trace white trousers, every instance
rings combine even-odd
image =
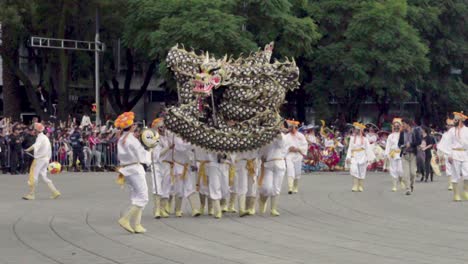
[[[445,172],[446,176],[451,177],[452,173],[452,164],[449,163],[449,160],[447,156],[444,156],[445,164]]]
[[[367,167],[367,163],[359,164],[357,162],[353,162],[353,160],[350,165],[350,172],[351,176],[353,176],[359,179],[365,179],[366,175]]]
[[[195,186],[195,176],[193,172],[192,174],[190,167],[188,167],[185,177],[183,177],[183,166],[180,167],[182,167],[181,171],[179,167],[176,171],[174,187],[174,194],[178,197],[188,197],[194,193],[196,191]],[[181,166],[179,165],[174,165],[177,166]]]
[[[229,165],[225,164],[218,164],[219,168],[221,172],[220,179],[219,177],[221,191],[222,197],[222,199],[228,199],[230,195],[229,176]]]
[[[398,177],[403,177],[403,169],[402,160],[400,159],[390,159],[389,162],[389,170],[390,174],[393,178],[398,179]]]
[[[29,175],[29,179],[28,181],[29,185],[36,184],[38,183],[38,179],[40,175],[41,177],[46,184],[53,182],[47,177],[47,173],[49,161],[48,159],[34,159],[34,160],[30,169]],[[33,182],[30,181],[34,180],[33,181]]]
[[[287,175],[288,177],[292,177],[294,179],[300,179],[301,177],[302,163],[303,159],[301,158],[302,159],[297,159],[293,160],[289,159],[286,159],[286,169]]]
[[[246,166],[246,161],[240,161],[236,163],[236,172],[235,177],[234,184],[231,188],[232,192],[236,193],[239,195],[246,195],[248,188],[248,172]]]
[[[221,187],[222,178],[224,177],[222,172],[219,168],[217,164],[213,166],[206,166],[206,170],[208,177],[208,182],[209,182],[208,186],[210,198],[214,200],[219,200],[223,198]]]
[[[264,175],[263,179],[262,184],[259,188],[259,191],[260,195],[265,196],[276,196],[280,194],[283,180],[285,173],[284,164],[283,166],[279,165],[281,166],[273,166],[265,167]],[[282,161],[273,161],[276,162],[284,162]]]
[[[162,185],[163,179],[161,171],[161,168],[162,164],[160,163],[156,163],[152,164],[150,172],[150,177],[152,180],[152,192],[153,194],[162,195]]]
[[[139,207],[144,208],[148,202],[149,201],[148,194],[148,188],[146,180],[145,174],[134,174],[125,177],[125,180],[129,188],[130,192],[130,196],[131,204]]]
[[[463,177],[463,180],[468,180],[468,161],[463,161],[453,160],[453,162],[451,165],[452,172],[451,179],[452,183],[458,183]]]
[[[162,198],[170,198],[168,197],[172,194],[173,186],[171,176],[171,166],[169,163],[165,162],[161,162],[160,168],[161,178],[161,192],[160,194]]]

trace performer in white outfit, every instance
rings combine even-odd
[[[235,173],[235,162],[234,155],[228,154],[218,154],[218,167],[221,173],[220,182],[222,197],[220,201],[221,210],[224,213],[229,211],[227,202],[231,195],[231,190],[234,185]],[[235,193],[234,196],[235,199]]]
[[[115,122],[116,127],[124,130],[118,142],[118,157],[120,164],[118,171],[120,173],[119,178],[127,183],[130,193],[131,206],[128,212],[121,217],[118,222],[122,228],[132,233],[143,233],[147,231],[141,224],[142,212],[148,202],[148,189],[145,172],[143,164],[151,165],[151,154],[147,151],[145,149],[141,143],[134,135],[134,131],[136,127],[134,124],[134,112],[126,112],[118,117]],[[134,220],[134,225],[132,228],[131,221]]]
[[[239,153],[235,154],[235,169],[236,167],[233,192],[231,192],[230,203],[228,211],[233,212],[235,211],[234,206],[235,196],[238,196],[239,209],[239,213],[240,217],[248,215],[251,208],[252,198],[256,196],[253,192],[256,182],[257,173],[258,153],[257,151],[248,151],[250,152]],[[246,201],[246,196],[250,188],[250,197],[248,204]]]
[[[452,170],[451,165],[449,161],[449,156],[443,151],[442,151],[441,147],[445,146],[449,143],[447,141],[449,137],[449,131],[454,125],[454,120],[449,118],[446,121],[446,126],[447,130],[444,132],[440,141],[438,144],[438,152],[440,153],[439,157],[440,156],[444,158],[445,168],[445,175],[447,176],[448,180],[448,190],[452,192],[453,188],[451,177],[452,175]]]
[[[40,123],[35,123],[34,126],[35,132],[37,133],[37,137],[35,142],[32,146],[25,150],[28,152],[33,151],[34,160],[30,168],[28,183],[30,190],[28,194],[23,197],[23,199],[28,200],[35,200],[35,187],[38,182],[38,177],[41,176],[43,180],[48,186],[52,193],[51,199],[55,199],[61,195],[54,185],[52,181],[47,177],[48,167],[49,161],[52,155],[51,144],[49,139],[43,132],[45,127]]]
[[[161,211],[160,209],[161,217],[165,218],[169,217],[170,208],[171,202],[170,198],[172,193],[173,188],[173,184],[175,181],[174,164],[173,160],[174,148],[174,143],[175,135],[169,131],[165,129],[165,126],[163,126],[158,129],[160,136],[159,144],[161,148],[160,158],[159,156],[160,164],[160,171],[162,180],[161,185],[161,199],[160,203]]]
[[[268,197],[270,197],[271,209],[271,215],[276,217],[280,215],[277,209],[278,201],[284,176],[286,169],[286,163],[285,158],[289,151],[289,146],[285,140],[286,136],[281,133],[277,139],[265,147],[260,152],[262,163],[262,167],[258,182],[260,195],[259,200],[259,209],[261,213],[266,213],[266,206]]]
[[[451,177],[453,188],[454,197],[453,198],[454,201],[461,201],[458,184],[463,178],[464,182],[463,200],[468,200],[468,129],[463,123],[468,117],[462,113],[454,112],[454,127],[448,131],[446,143],[442,144],[439,144],[439,149],[448,155],[448,160],[451,165],[452,173],[452,177]]]
[[[389,135],[386,142],[386,146],[384,154],[389,162],[389,172],[392,177],[392,191],[395,192],[397,191],[397,186],[398,182],[402,183],[403,171],[403,167],[400,153],[401,153],[398,143],[400,135],[400,131],[402,124],[402,118],[394,118],[392,124],[393,128],[393,132]],[[407,188],[405,187],[402,186],[402,190]]]
[[[350,169],[350,173],[353,178],[353,183],[352,192],[363,192],[363,182],[366,176],[366,174],[368,163],[372,162],[375,158],[373,150],[369,143],[367,138],[363,136],[363,131],[366,127],[362,124],[358,122],[353,122],[354,129],[353,134],[349,140],[349,145],[346,157],[346,163]]]
[[[160,158],[162,149],[162,144],[157,144],[154,148],[151,153],[151,162],[150,171],[152,182],[152,186],[154,206],[153,212],[154,218],[158,219],[162,216],[161,203],[162,189],[162,185],[163,179],[161,171],[162,163]],[[158,118],[152,121],[151,129],[152,128],[157,130],[159,134],[164,133],[164,125],[163,118]],[[165,218],[166,217],[169,216],[163,212]]]
[[[288,193],[290,194],[298,192],[299,179],[301,178],[302,165],[303,157],[307,154],[308,144],[303,134],[298,132],[297,128],[300,122],[292,120],[287,120],[288,127],[289,129],[289,133],[285,135],[284,140],[288,146],[288,153],[286,156],[286,171],[288,178],[288,185],[289,189]]]
[[[192,150],[192,145],[185,141],[181,138],[175,135],[174,140],[174,153],[173,157],[174,167],[175,181],[174,185],[175,197],[175,213],[177,217],[182,217],[182,201],[185,196],[188,200],[192,209],[192,216],[196,217],[200,215],[198,207],[199,199],[195,192],[196,192],[195,175],[192,173],[191,166],[194,159],[194,154]]]
[[[211,155],[206,151],[199,147],[195,147],[195,157],[197,168],[197,181],[196,188],[199,193],[200,203],[200,214],[204,215],[205,205],[208,200],[208,215],[214,215],[212,203],[212,199],[210,197],[208,179],[208,172],[212,173],[217,170],[216,165],[217,161],[215,156]]]

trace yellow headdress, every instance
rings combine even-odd
[[[392,122],[392,124],[398,123],[398,124],[402,125],[402,118],[394,118]]]
[[[133,125],[135,116],[136,115],[132,112],[126,112],[122,114],[115,120],[114,125],[116,128],[123,129],[127,128]]]
[[[287,123],[289,127],[294,126],[298,127],[300,123],[299,121],[291,120],[286,120]]]
[[[158,128],[164,125],[164,118],[161,117],[159,118],[154,119],[151,125],[152,128]]]
[[[468,118],[465,114],[464,116],[463,110],[462,112],[453,112],[454,116],[455,121],[456,120],[460,120],[463,121],[467,119]]]
[[[363,130],[367,127],[363,124],[358,122],[354,122],[353,124],[353,128],[354,127],[358,129]]]

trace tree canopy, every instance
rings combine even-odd
[[[321,118],[340,117],[349,122],[359,117],[360,104],[369,101],[376,104],[379,118],[389,113],[390,106],[412,99],[418,100],[420,108],[415,114],[426,123],[441,123],[449,111],[462,110],[468,103],[467,75],[465,63],[468,54],[467,27],[468,8],[466,0],[366,0],[358,1],[336,0],[153,0],[57,1],[21,1],[1,0],[0,20],[3,30],[3,38],[0,53],[5,62],[4,73],[4,94],[13,99],[21,81],[27,88],[28,98],[20,98],[12,105],[9,101],[5,101],[5,113],[11,115],[18,110],[18,100],[29,100],[39,113],[39,107],[34,97],[32,82],[15,61],[19,54],[11,53],[23,43],[27,48],[27,39],[33,35],[77,39],[93,40],[96,7],[101,12],[101,40],[108,48],[104,55],[101,82],[115,112],[130,110],[144,96],[152,76],[164,79],[167,90],[175,86],[163,63],[169,48],[179,43],[198,52],[206,50],[216,55],[249,53],[272,41],[276,42],[273,57],[294,57],[301,71],[301,88],[287,98],[297,106],[297,118],[304,119],[304,106],[310,105]],[[93,77],[93,54],[30,49],[27,59],[41,69],[40,80],[58,96],[59,111],[66,112],[69,106],[68,86]],[[125,81],[119,81],[114,47],[120,38],[124,53]],[[130,86],[137,71],[143,72],[144,81],[137,94],[130,94]]]

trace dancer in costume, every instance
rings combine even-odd
[[[453,201],[461,201],[459,189],[459,183],[463,178],[463,187],[464,191],[462,195],[464,200],[468,200],[468,128],[464,124],[464,122],[468,117],[461,112],[454,112],[454,127],[448,131],[447,139],[444,144],[440,144],[439,148],[448,155],[448,160],[451,165],[452,173],[453,197]]]
[[[352,192],[361,192],[364,190],[363,185],[364,180],[366,176],[367,166],[371,162],[375,159],[374,153],[369,143],[368,139],[364,137],[363,132],[366,127],[362,124],[358,122],[353,123],[354,128],[353,132],[353,136],[351,136],[347,153],[346,158],[346,163],[350,169],[350,173],[353,178],[353,183]]]
[[[163,179],[161,171],[162,163],[160,158],[161,158],[162,145],[158,143],[151,153],[152,157],[150,171],[151,175],[154,206],[153,214],[156,219],[159,219],[161,216],[161,197],[163,193],[162,190],[162,185]],[[163,118],[157,118],[152,121],[151,127],[152,129],[156,129],[160,135],[164,133],[164,123]],[[164,211],[164,216],[167,217],[167,216]]]
[[[169,217],[170,207],[171,201],[170,199],[173,183],[175,181],[174,166],[173,158],[174,148],[174,140],[175,136],[171,132],[166,129],[165,125],[162,125],[158,130],[160,137],[159,145],[161,149],[159,158],[160,162],[161,183],[160,206],[160,211],[161,217],[165,218]]]
[[[35,187],[38,182],[38,177],[41,176],[43,180],[48,186],[52,194],[51,199],[57,199],[61,194],[56,188],[51,180],[47,176],[47,172],[50,159],[52,155],[51,144],[49,139],[44,133],[44,126],[40,123],[34,123],[34,129],[37,136],[34,144],[24,151],[29,152],[33,151],[34,160],[30,168],[28,183],[30,190],[28,194],[23,197],[23,199],[28,200],[35,200]]]
[[[256,189],[254,190],[256,182],[257,173],[258,151],[252,151],[248,152],[238,153],[235,156],[236,160],[235,167],[236,165],[236,170],[234,188],[234,192],[231,192],[230,204],[228,208],[230,212],[235,212],[234,206],[235,196],[238,195],[239,213],[240,217],[248,215],[251,210],[252,198],[255,199]],[[246,202],[246,195],[250,189],[249,198],[249,203]]]
[[[401,118],[394,118],[392,124],[392,128],[393,132],[388,136],[386,143],[385,152],[385,156],[388,160],[389,164],[389,172],[392,177],[392,191],[395,192],[397,191],[397,186],[398,182],[402,183],[403,172],[403,168],[402,164],[401,155],[400,156],[401,151],[398,145],[402,123]],[[403,189],[407,188],[402,185],[401,188]]]
[[[271,209],[271,216],[280,216],[277,207],[284,175],[287,167],[285,159],[290,150],[288,142],[286,138],[287,136],[281,133],[279,138],[274,141],[270,144],[263,148],[260,152],[262,163],[261,171],[258,182],[260,196],[259,199],[259,209],[262,214],[266,212],[266,208],[268,197],[270,197]]]
[[[206,203],[208,202],[208,215],[214,215],[214,212],[212,204],[212,199],[210,198],[209,187],[209,180],[208,173],[216,173],[216,161],[213,156],[203,149],[195,146],[195,157],[197,165],[197,182],[196,180],[197,191],[199,192],[200,204],[200,214],[203,215],[204,213]]]
[[[303,134],[302,133],[298,133],[297,128],[300,122],[292,120],[287,120],[288,127],[289,133],[285,135],[284,140],[288,146],[288,153],[286,156],[286,171],[288,179],[288,193],[290,194],[298,192],[299,181],[301,177],[302,164],[303,158],[307,153],[308,144]]]
[[[443,147],[447,145],[448,143],[447,141],[449,137],[449,133],[450,129],[454,127],[454,120],[449,118],[447,118],[446,123],[446,129],[447,129],[443,134],[441,139],[437,147],[441,157],[443,158],[445,167],[445,175],[447,176],[448,180],[448,190],[451,191],[453,190],[452,179],[451,181],[452,172],[451,163],[450,165],[448,153],[447,154],[442,151]]]
[[[182,201],[185,196],[187,198],[192,209],[192,216],[196,217],[200,215],[198,207],[199,199],[198,195],[196,195],[195,176],[192,172],[191,167],[193,159],[192,145],[186,142],[179,137],[175,135],[174,142],[174,153],[173,157],[174,167],[175,181],[174,185],[175,195],[175,214],[178,218],[182,216]]]
[[[235,163],[234,154],[218,154],[217,159],[218,157],[218,167],[221,173],[220,181],[220,185],[222,197],[220,200],[220,206],[223,213],[229,212],[228,205],[228,199],[234,198],[231,204],[234,204],[235,199],[236,195],[231,193],[231,190],[233,190],[235,179]],[[233,208],[231,208],[233,213],[238,212]]]
[[[120,218],[118,222],[122,228],[132,233],[145,233],[146,229],[141,224],[142,213],[149,200],[148,195],[148,188],[144,168],[142,164],[151,164],[151,154],[147,151],[145,149],[141,143],[134,135],[135,128],[134,121],[135,116],[133,112],[125,112],[116,119],[114,124],[118,128],[124,130],[118,142],[118,157],[120,164],[118,171],[120,173],[119,178],[129,185],[131,205],[132,205],[128,211]],[[133,220],[133,228],[130,222]]]

